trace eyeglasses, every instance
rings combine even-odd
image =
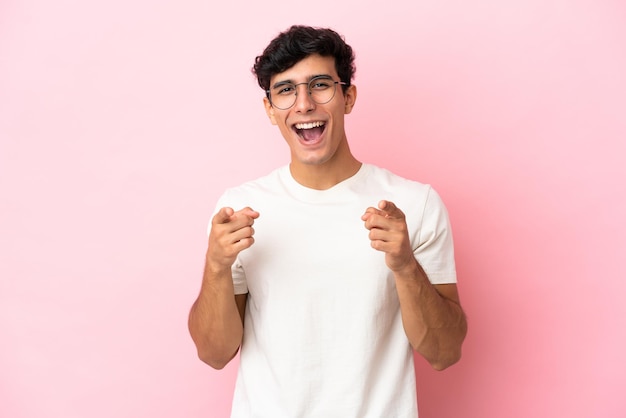
[[[296,84],[289,82],[280,82],[273,86],[266,92],[271,104],[278,109],[283,110],[289,109],[295,104],[297,95],[297,86],[302,85],[306,85],[308,94],[312,101],[318,104],[325,104],[331,101],[335,96],[337,84],[346,85],[347,83],[340,81],[335,81],[329,76],[317,76],[306,82]]]

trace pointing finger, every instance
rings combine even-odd
[[[361,218],[364,222],[365,221],[371,217],[373,215],[377,215],[375,214],[382,215],[383,215],[383,212],[373,207],[368,207],[365,212],[362,216]]]
[[[236,212],[232,208],[228,207],[225,207],[220,209],[213,219],[213,224],[224,224],[235,221],[243,222],[245,224],[252,224],[254,220],[259,217],[259,213],[255,211],[249,207],[244,208]]]
[[[255,211],[249,207],[246,207],[242,209],[237,213],[240,213],[253,219],[255,219],[259,217],[259,212]]]

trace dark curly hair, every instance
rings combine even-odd
[[[269,90],[271,76],[287,70],[310,55],[315,54],[334,57],[336,70],[340,80],[347,84],[343,86],[344,94],[353,79],[356,69],[354,62],[354,54],[352,48],[346,44],[342,36],[330,29],[298,25],[293,25],[286,31],[282,32],[272,40],[260,56],[256,57],[252,71],[257,78],[259,86],[265,91]]]

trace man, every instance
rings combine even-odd
[[[451,233],[444,204],[430,186],[403,179],[383,169],[358,161],[351,153],[344,128],[344,118],[354,107],[358,91],[352,82],[355,69],[352,48],[333,30],[294,26],[277,36],[256,60],[253,70],[265,95],[264,106],[271,123],[277,126],[291,151],[291,163],[259,179],[224,192],[211,223],[202,289],[189,314],[189,328],[200,358],[215,369],[223,368],[241,348],[239,369],[232,410],[232,417],[417,417],[412,347],[439,371],[459,361],[467,323],[459,303]]]

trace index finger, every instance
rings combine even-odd
[[[259,217],[259,212],[256,211],[249,207],[246,207],[236,212],[234,215],[242,214],[242,215],[255,219]]]

